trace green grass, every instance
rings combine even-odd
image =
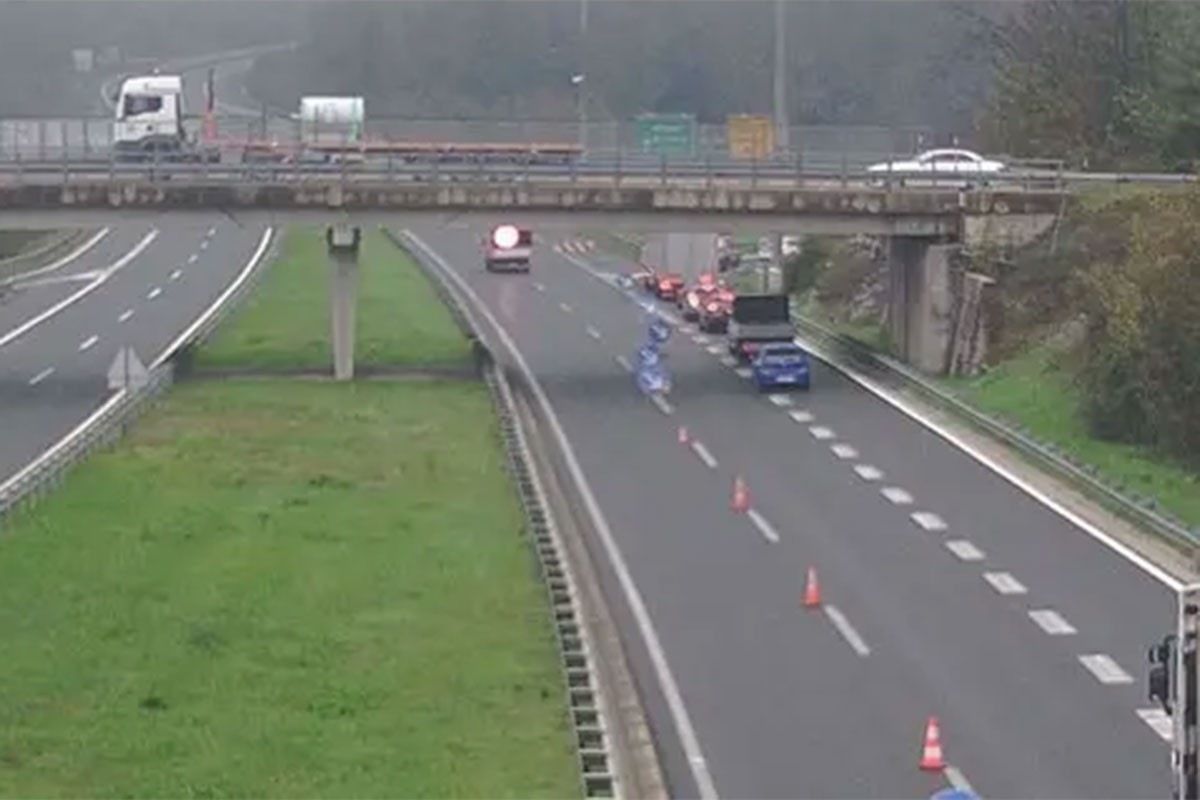
[[[0,261],[20,254],[31,248],[48,241],[56,234],[52,231],[34,230],[0,229]]]
[[[246,378],[184,383],[137,423],[117,447],[92,458],[40,506],[17,516],[0,540],[0,709],[0,797],[571,797],[581,793],[561,672],[547,603],[504,461],[488,391],[478,381],[335,383],[322,380]],[[217,344],[220,363],[239,367],[241,358],[285,365],[314,356],[315,347],[288,313],[313,298],[298,276],[324,283],[323,254],[307,230],[287,240],[287,261],[260,286],[252,307]],[[380,300],[400,304],[376,339],[377,352],[406,359],[416,335],[435,353],[465,352],[461,337],[419,273],[372,235],[368,246]],[[392,264],[401,277],[380,278],[382,264]]]
[[[1109,481],[1123,486],[1126,491],[1156,498],[1164,508],[1192,526],[1200,526],[1200,475],[1166,462],[1149,448],[1101,441],[1090,436],[1078,408],[1079,391],[1071,377],[1056,361],[1056,351],[1042,345],[999,365],[980,377],[947,379],[943,382],[977,408],[1019,423],[1041,441],[1052,443],[1079,460],[1096,468]]]
[[[501,465],[486,388],[473,384],[361,384],[349,388],[325,383],[261,379],[188,384],[138,424],[126,443],[84,465],[52,500],[14,525],[0,548],[0,703],[6,720],[0,735],[0,793],[9,796],[565,797],[578,793],[553,637],[515,499]]]
[[[302,228],[287,232],[280,258],[263,280],[261,289],[195,359],[198,367],[326,368],[332,364],[329,315],[329,278],[323,229]],[[423,366],[469,364],[469,347],[416,265],[378,230],[365,230],[361,259],[355,359],[358,364]]]
[[[878,351],[886,353],[891,352],[889,332],[884,324],[864,321],[853,322],[838,320],[818,302],[811,291],[801,297],[800,314],[805,316],[843,335],[856,340]]]

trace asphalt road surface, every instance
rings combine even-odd
[[[644,313],[604,279],[625,266],[593,252],[577,255],[540,247],[530,275],[486,275],[477,243],[481,231],[429,227],[413,231],[470,286],[514,341],[554,407],[650,614],[716,790],[723,797],[926,797],[949,783],[972,786],[983,797],[1124,798],[1169,796],[1169,749],[1144,698],[1144,648],[1172,625],[1175,601],[1166,586],[938,437],[828,368],[816,366],[811,393],[777,397],[761,395],[721,359],[720,339],[677,331],[667,349],[675,386],[666,403],[655,404],[638,394],[627,366],[645,335]],[[624,630],[675,796],[696,796],[698,785],[638,633],[625,615]],[[926,719],[937,715],[949,769],[935,773],[918,770]],[[737,515],[729,506],[734,475],[747,480],[754,513]],[[819,610],[801,607],[808,567],[816,568],[825,605]],[[678,427],[687,426],[690,444],[679,443]]]
[[[116,225],[91,249],[70,263],[13,285],[0,306],[0,484],[85,419],[110,394],[105,376],[120,347],[132,346],[145,364],[150,365],[219,295],[248,262],[263,236],[265,224],[241,226],[228,218],[215,216],[208,220],[174,221],[167,215],[151,223]]]

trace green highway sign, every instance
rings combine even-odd
[[[636,119],[636,130],[639,149],[644,153],[671,156],[691,156],[695,154],[697,125],[695,116],[690,114],[641,114]]]

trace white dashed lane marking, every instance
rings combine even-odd
[[[1050,609],[1037,609],[1028,612],[1031,619],[1049,635],[1072,635],[1076,633],[1076,629],[1065,620],[1060,614]]]
[[[595,328],[591,326],[586,326],[586,334],[593,339],[598,341],[602,339],[600,332]]]
[[[724,366],[728,367],[732,367],[736,366],[736,359],[731,355],[726,354],[726,355],[721,356],[720,361]]]
[[[152,300],[158,297],[162,292],[161,288],[157,287],[153,287],[150,291],[147,296],[148,299]]]
[[[536,291],[541,292],[545,292],[546,288],[543,284],[535,282],[533,285]]]
[[[883,476],[883,471],[874,466],[867,464],[855,465],[854,470],[863,480],[870,481],[875,481],[880,480]]]
[[[190,265],[196,263],[199,257],[198,254],[193,254],[188,257],[187,262]]]
[[[944,769],[943,773],[948,782],[956,789],[965,793],[975,795],[977,794],[960,769],[954,766],[947,764]]]
[[[885,487],[880,490],[882,495],[893,504],[898,505],[909,505],[913,503],[913,498],[911,494],[902,488],[898,487]]]
[[[176,281],[181,277],[182,273],[182,269],[176,269],[170,273],[169,279],[172,281]]]
[[[1110,685],[1117,684],[1128,684],[1133,682],[1132,677],[1121,668],[1110,656],[1102,654],[1079,655],[1079,662],[1102,683]]]
[[[716,469],[718,463],[715,458],[701,442],[693,441],[690,447],[706,466],[711,469]]]
[[[823,610],[836,629],[858,655],[864,657],[870,655],[870,649],[863,638],[835,605],[825,605]]]
[[[1173,720],[1160,708],[1143,708],[1136,711],[1137,715],[1156,733],[1166,742],[1173,742]]]
[[[806,410],[794,410],[788,413],[793,421],[799,424],[806,424],[811,422],[815,419],[812,414]]]
[[[665,415],[671,415],[674,409],[664,397],[658,394],[651,394],[650,397],[651,402]]]
[[[716,356],[720,356],[723,352],[723,348],[719,345],[709,345],[706,349],[709,354]]]
[[[216,230],[215,226],[213,226],[208,229],[206,233],[206,236],[211,237],[215,234]]]
[[[926,531],[935,532],[943,531],[947,529],[946,523],[937,515],[931,512],[919,511],[909,515],[913,522]]]
[[[838,443],[831,446],[831,451],[840,459],[852,459],[857,458],[859,454],[855,448],[850,445],[842,443]]]
[[[983,576],[986,581],[998,592],[1005,595],[1024,594],[1028,593],[1026,587],[1022,584],[1009,573],[1005,572],[986,572]]]
[[[945,541],[945,545],[955,556],[964,561],[980,561],[985,558],[985,554],[978,547],[968,540],[957,539]]]
[[[134,315],[134,311],[131,309],[127,309],[118,317],[118,321],[122,323],[127,321]]]
[[[735,370],[736,374],[743,379],[750,379],[752,372],[749,368],[742,367]]]
[[[755,509],[750,509],[747,514],[751,521],[760,532],[764,538],[773,543],[778,543],[780,539],[778,534],[770,523]]]
[[[615,360],[621,367],[627,371],[632,372],[633,370],[632,365],[626,356],[622,355],[615,356]]]
[[[200,250],[204,250],[208,249],[209,245],[209,239],[203,239],[200,244]]]
[[[559,305],[560,309],[565,313],[570,313],[574,310],[570,305],[564,302],[560,302]]]
[[[702,334],[696,334],[691,337],[693,342],[697,344],[702,346],[707,345],[710,341],[708,337]]]
[[[89,337],[81,342],[78,349],[81,351],[85,351],[89,349],[97,343],[99,338],[96,334]]]
[[[792,399],[790,396],[782,394],[772,394],[768,396],[768,400],[774,405],[778,407],[787,407],[792,405]]]
[[[835,437],[834,431],[829,428],[821,426],[813,426],[808,429],[811,435],[818,440],[827,440]]]
[[[50,376],[54,371],[54,367],[48,367],[31,378],[27,383],[31,386],[35,386]]]

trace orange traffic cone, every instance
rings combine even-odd
[[[815,567],[810,566],[808,570],[805,590],[803,600],[803,606],[811,608],[821,606],[821,600],[819,584]]]
[[[678,442],[681,444],[687,444],[689,441],[689,436],[687,428],[684,426],[680,426],[678,429]]]
[[[938,722],[936,717],[930,716],[927,723],[922,755],[919,766],[921,770],[938,771],[945,769],[942,748],[940,742],[940,731]]]
[[[750,499],[748,490],[745,483],[742,478],[739,476],[735,478],[733,490],[732,503],[732,508],[735,512],[744,513],[748,511],[750,507]]]

